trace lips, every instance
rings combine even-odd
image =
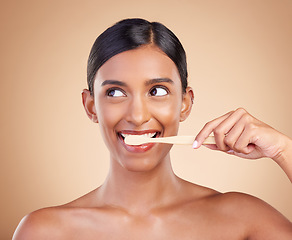
[[[118,138],[120,140],[127,151],[135,153],[142,153],[147,151],[151,149],[154,145],[154,143],[150,143],[139,145],[127,145],[124,141],[125,137],[131,135],[139,135],[151,138],[155,138],[160,136],[162,132],[153,130],[138,131],[128,130],[125,130],[117,132]]]

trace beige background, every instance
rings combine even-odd
[[[44,0],[9,1],[1,0],[0,14],[1,34],[0,43],[1,69],[0,104],[1,108],[0,143],[1,164],[0,169],[1,185],[1,219],[0,239],[10,239],[15,228],[22,217],[35,209],[65,203],[86,193],[102,183],[108,171],[108,153],[99,134],[98,126],[88,120],[81,103],[81,90],[86,87],[86,62],[92,44],[96,37],[106,28],[122,18],[131,17],[142,17],[152,21],[160,21],[172,29],[181,40],[187,52],[190,84],[195,90],[195,105],[191,116],[181,127],[181,134],[196,134],[206,122],[240,106],[244,107],[252,114],[292,137],[291,81],[292,71],[292,0],[224,0],[136,1],[132,0],[116,1],[76,1]],[[276,208],[292,221],[292,189],[288,179],[277,165],[269,159],[263,159],[256,161],[247,161],[205,149],[194,150],[188,146],[175,146],[172,151],[172,159],[175,172],[185,179],[222,191],[239,191],[251,194],[261,198]]]

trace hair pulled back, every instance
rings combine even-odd
[[[153,44],[165,53],[175,64],[180,75],[183,93],[185,93],[188,84],[187,79],[188,75],[187,70],[186,55],[182,45],[179,40],[174,34],[174,33],[162,24],[157,22],[150,22],[143,19],[136,18],[132,19],[126,19],[122,20],[105,30],[95,41],[89,54],[87,69],[87,79],[89,91],[93,95],[94,78],[99,68],[108,60],[112,57],[120,53],[137,48],[142,45]]]

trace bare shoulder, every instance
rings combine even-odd
[[[292,239],[292,223],[285,217],[279,212],[271,206],[262,200],[253,196],[247,194],[235,192],[228,192],[230,193],[219,194],[210,199],[210,202],[215,202],[215,205],[218,211],[222,214],[241,223],[246,227],[246,231],[248,231],[249,239]]]
[[[209,201],[216,201],[221,210],[232,211],[234,214],[241,213],[241,214],[246,213],[249,217],[252,213],[252,215],[256,215],[258,213],[263,213],[271,215],[273,215],[269,217],[272,217],[286,219],[283,215],[267,203],[264,201],[256,197],[252,196],[248,194],[236,192],[226,192],[228,193],[223,193],[215,195],[212,197],[214,198]],[[256,217],[260,217],[263,215],[260,215]],[[241,215],[241,217],[245,216],[246,215]]]
[[[92,233],[94,229],[99,230],[97,224],[100,228],[103,223],[102,220],[106,214],[102,209],[95,208],[78,207],[74,207],[69,204],[60,206],[41,209],[33,212],[24,217],[19,224],[16,230],[14,235],[13,240],[17,240],[54,239],[56,240],[61,239],[76,239],[76,234],[82,234],[85,239],[89,239],[86,234]]]
[[[40,209],[29,214],[22,219],[17,228],[14,234],[13,240],[24,240],[28,239],[32,240],[37,239],[74,239],[77,231],[87,232],[92,231],[93,225],[97,224],[102,225],[101,221],[107,213],[101,206],[100,208],[92,206],[92,195],[94,195],[94,191],[91,192],[69,203],[58,206]]]
[[[46,208],[35,211],[25,216],[20,222],[14,234],[13,240],[32,239],[30,240],[39,239],[52,239],[53,236],[55,240],[58,239],[59,232],[58,231],[57,225],[61,224],[62,219],[60,210],[56,207],[52,207],[50,208]]]
[[[279,212],[271,206],[262,200],[256,197],[247,194],[235,192],[221,193],[211,189],[195,185],[191,185],[192,191],[189,192],[194,196],[190,202],[184,205],[183,217],[189,217],[193,223],[200,224],[200,229],[209,229],[215,228],[211,231],[222,234],[224,232],[230,234],[226,239],[238,239],[238,235],[242,237],[239,239],[247,239],[251,240],[256,239],[263,239],[267,240],[271,239],[275,240],[282,239],[280,240],[292,239],[292,223]],[[208,219],[205,224],[199,219]],[[199,196],[194,194],[200,193]]]

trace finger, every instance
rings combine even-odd
[[[252,134],[249,130],[245,129],[244,130],[236,142],[233,149],[234,150],[238,153],[248,154],[252,152],[255,148],[255,146],[256,145],[252,144],[254,136]]]
[[[193,148],[199,148],[207,137],[210,136],[210,135],[217,126],[229,116],[233,113],[231,112],[229,112],[224,115],[209,122],[205,124],[205,125],[197,135],[195,140],[196,144],[197,145]]]
[[[212,150],[219,150],[216,144],[204,144],[204,146]]]
[[[255,143],[257,137],[256,136],[256,131],[254,126],[254,122],[256,119],[252,116],[250,114],[246,113],[247,114],[243,114],[241,118],[238,122],[237,125],[243,127],[242,132],[233,146],[232,149],[239,153],[248,154],[252,151],[254,150],[254,144],[251,145],[251,143]]]
[[[246,115],[246,111],[243,109],[238,109],[235,111],[215,128],[213,132],[214,132],[215,140],[218,147],[221,151],[228,151],[234,144],[236,140],[240,135],[244,127],[244,122],[240,120],[245,113]],[[228,136],[231,134],[230,138]],[[233,130],[233,135],[232,133]],[[231,146],[228,145],[230,144]]]
[[[234,150],[234,147],[236,143],[242,134],[245,128],[245,123],[241,116],[241,118],[235,123],[235,124],[228,133],[229,134],[225,135],[224,142],[224,144],[228,146],[229,148]]]

